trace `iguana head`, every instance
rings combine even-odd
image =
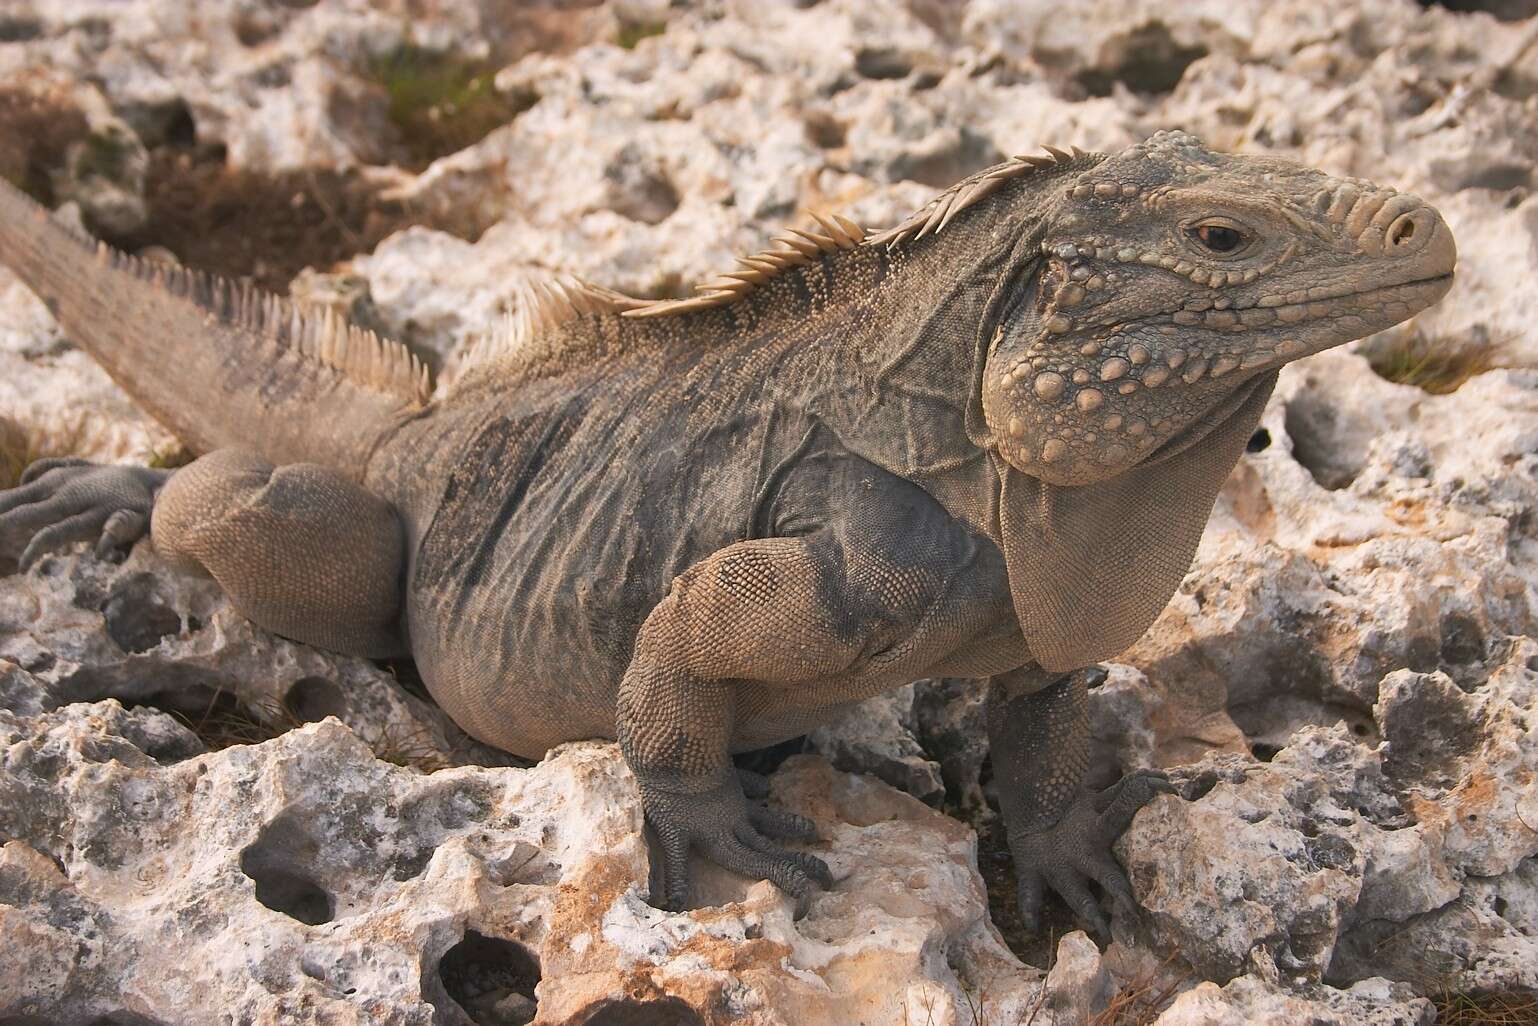
[[[1214,153],[1184,133],[1162,133],[1067,179],[1045,209],[1042,240],[1033,273],[1003,304],[982,380],[982,405],[991,434],[1010,465],[1052,485],[1087,485],[1181,449],[1248,395],[1247,383],[1282,364],[1395,325],[1436,301],[1450,289],[1457,254],[1452,234],[1436,210],[1412,196],[1275,159]]]

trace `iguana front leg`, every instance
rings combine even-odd
[[[729,757],[739,685],[786,686],[827,677],[847,668],[854,654],[831,633],[819,607],[816,582],[829,571],[814,540],[765,539],[731,545],[682,574],[644,622],[617,698],[617,732],[622,749],[638,780],[645,814],[662,847],[663,907],[681,910],[688,900],[688,855],[691,847],[733,872],[770,881],[804,902],[815,885],[831,886],[829,869],[818,857],[777,848],[766,835],[800,838],[813,836],[813,826],[801,817],[749,805]]]
[[[771,880],[802,900],[830,877],[821,860],[773,846],[764,835],[806,836],[811,824],[786,814],[749,808],[727,756],[733,743],[759,742],[803,732],[812,710],[859,699],[924,675],[925,671],[991,637],[1011,610],[1002,560],[995,548],[979,542],[919,490],[855,464],[849,496],[820,528],[798,536],[752,540],[727,546],[684,572],[644,622],[618,696],[618,738],[640,784],[646,814],[662,845],[666,905],[680,907],[687,898],[687,856],[691,847],[735,872]],[[847,494],[824,486],[818,494]]]
[[[1105,936],[1109,926],[1087,884],[1092,879],[1129,912],[1136,906],[1126,874],[1112,856],[1111,847],[1141,807],[1158,792],[1173,793],[1174,787],[1157,771],[1134,772],[1103,792],[1091,794],[1083,783],[1090,764],[1087,687],[1082,672],[1064,676],[1042,686],[1042,671],[1033,668],[992,678],[988,692],[987,723],[995,782],[1017,875],[1020,908],[1027,930],[1037,930],[1044,888],[1050,887],[1064,898],[1079,917]]]

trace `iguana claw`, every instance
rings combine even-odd
[[[1009,842],[1016,868],[1020,911],[1027,931],[1034,933],[1038,930],[1043,892],[1049,887],[1061,896],[1081,919],[1090,924],[1101,938],[1109,935],[1108,922],[1087,885],[1090,880],[1100,885],[1124,912],[1135,915],[1136,903],[1127,877],[1110,850],[1138,811],[1158,793],[1174,793],[1176,789],[1159,770],[1136,771],[1098,794],[1083,792],[1054,826],[1039,832],[1010,832]]]
[[[774,844],[766,835],[795,840],[815,839],[816,832],[811,820],[781,810],[749,805],[735,779],[728,785],[697,794],[675,793],[642,784],[642,795],[647,817],[662,847],[662,882],[660,907],[679,912],[687,907],[690,880],[688,857],[691,847],[730,871],[755,879],[768,879],[796,899],[798,916],[804,914],[815,889],[832,887],[832,875],[823,860],[807,853],[787,851]]]
[[[170,472],[136,467],[94,465],[77,458],[37,460],[26,469],[18,487],[0,493],[0,545],[11,539],[26,541],[19,560],[20,570],[27,571],[48,552],[74,542],[95,541],[97,555],[108,559],[147,533],[155,494]]]

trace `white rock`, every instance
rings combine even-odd
[[[582,1023],[603,1007],[615,1016],[672,1013],[686,1020],[781,1024],[852,1021],[905,1025],[921,1007],[941,1026],[972,1023],[975,1007],[1014,1022],[1033,1006],[1043,978],[1012,957],[988,922],[971,831],[884,785],[835,772],[819,759],[800,757],[775,777],[775,800],[824,824],[838,887],[815,898],[808,916],[793,921],[790,901],[770,885],[703,873],[700,890],[714,906],[683,914],[661,913],[642,901],[648,858],[633,781],[612,744],[565,745],[533,770],[461,768],[426,775],[377,761],[352,732],[332,721],[307,725],[264,744],[199,755],[197,738],[164,715],[107,701],[29,717],[0,711],[0,827],[9,841],[0,852],[0,924],[11,951],[26,951],[27,971],[0,973],[0,1013],[77,1022],[108,1015],[212,1020],[375,1022],[386,1007],[396,1023],[485,1022],[493,1004],[507,1022],[537,1001],[540,1023]],[[1064,969],[1054,998],[1065,1016],[1083,1016]],[[1093,945],[1063,942],[1093,980]]]
[[[1274,989],[1253,976],[1244,976],[1222,987],[1212,982],[1202,983],[1178,996],[1169,1008],[1153,1021],[1153,1026],[1294,1026],[1300,1022],[1323,1026],[1430,1026],[1436,1016],[1429,1000],[1413,997],[1403,985],[1391,985],[1381,980],[1364,981],[1344,990],[1322,987],[1289,992]]]
[[[430,769],[466,763],[506,765],[511,757],[470,740],[439,708],[405,691],[392,675],[367,660],[340,656],[283,640],[256,628],[233,607],[213,580],[172,576],[145,543],[120,567],[86,556],[47,556],[34,573],[0,578],[0,668],[13,666],[29,674],[32,688],[18,689],[19,708],[36,711],[109,698],[171,710],[208,736],[224,742],[254,740],[330,716],[341,718],[383,759]]]

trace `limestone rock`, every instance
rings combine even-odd
[[[1371,979],[1344,989],[1317,987],[1279,992],[1255,976],[1243,976],[1222,987],[1207,981],[1183,993],[1154,1022],[1154,1026],[1290,1026],[1301,1022],[1323,1026],[1429,1026],[1436,1019],[1430,1001],[1413,997],[1407,988]]]
[[[1055,961],[1045,981],[1046,994],[1044,1007],[1056,1017],[1065,1017],[1076,1013],[1097,1016],[1108,1008],[1117,990],[1116,984],[1104,964],[1099,949],[1081,930],[1068,933],[1058,944]]]
[[[101,1017],[155,1021],[482,1023],[642,1021],[647,1014],[696,1023],[968,1023],[978,1003],[1014,1022],[1033,1006],[1043,981],[1011,956],[988,921],[971,831],[878,782],[838,773],[813,757],[800,757],[776,775],[774,801],[816,818],[828,833],[820,847],[841,882],[796,922],[789,900],[769,884],[702,872],[697,897],[712,906],[681,914],[658,912],[643,901],[649,861],[634,784],[613,744],[564,745],[534,769],[461,768],[425,774],[379,762],[354,734],[333,720],[305,725],[267,743],[202,754],[196,737],[164,714],[107,700],[32,716],[0,711],[0,832],[0,924],[10,953],[25,953],[27,970],[0,972],[0,1016],[83,1022]],[[1078,934],[1053,986],[1061,1023],[1083,1018],[1078,990],[1105,991],[1091,946]]]
[[[856,705],[835,720],[812,731],[807,738],[810,747],[841,769],[872,774],[892,785],[930,804],[936,804],[946,795],[939,765],[928,758],[913,732],[915,685],[907,686]]]
[[[506,765],[511,757],[471,740],[434,705],[406,691],[391,674],[366,660],[335,655],[278,638],[255,627],[233,608],[213,580],[181,577],[167,571],[145,542],[120,567],[88,556],[48,556],[31,574],[0,577],[0,670],[27,674],[27,684],[7,686],[0,694],[14,694],[18,711],[38,712],[107,698],[172,711],[201,733],[223,743],[260,740],[298,725],[336,716],[352,727],[380,758],[429,769],[466,763]]]

